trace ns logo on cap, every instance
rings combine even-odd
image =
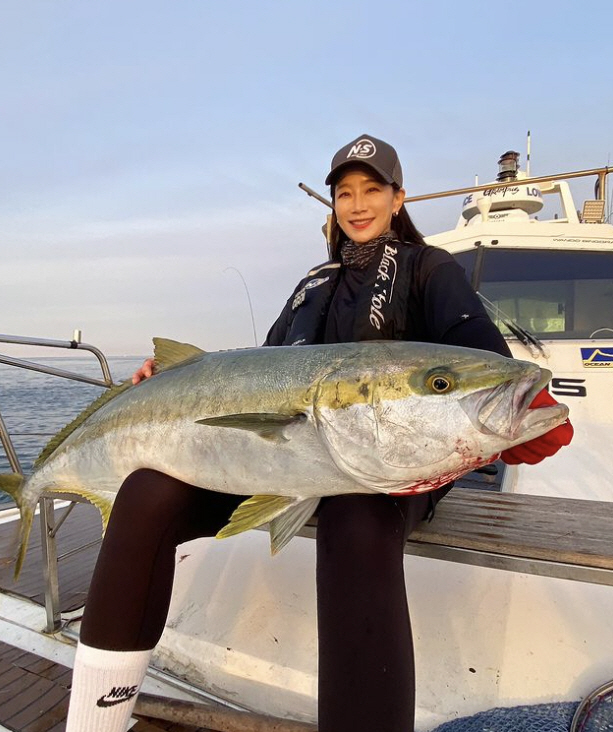
[[[376,147],[372,141],[367,138],[363,138],[354,144],[348,153],[347,158],[357,158],[364,159],[373,157],[376,153]]]

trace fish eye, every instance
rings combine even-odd
[[[427,380],[426,385],[429,389],[438,394],[442,394],[447,392],[452,389],[453,385],[452,380],[446,376],[439,374],[432,374]]]

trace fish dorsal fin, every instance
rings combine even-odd
[[[165,370],[196,356],[202,355],[205,351],[191,344],[178,342],[170,339],[155,337],[153,338],[154,348],[154,358],[157,371]]]
[[[71,434],[90,416],[115,397],[133,385],[130,378],[118,385],[112,386],[103,393],[73,420],[49,440],[35,461],[34,467],[40,466],[65,440]],[[203,351],[195,346],[161,338],[153,338],[154,343],[156,366],[158,370],[164,370],[203,353]]]
[[[89,417],[112,399],[132,386],[131,378],[119,384],[112,386],[105,391],[74,419],[54,436],[49,441],[35,460],[34,467],[40,466],[59,446],[73,432]]]

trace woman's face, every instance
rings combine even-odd
[[[339,178],[334,191],[334,208],[339,226],[349,238],[358,243],[365,243],[390,230],[393,213],[397,212],[403,204],[405,193],[404,189],[396,189],[391,185],[381,182],[366,168],[361,169],[351,169]]]

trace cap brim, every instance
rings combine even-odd
[[[394,184],[394,181],[389,174],[379,168],[366,160],[350,160],[340,164],[329,173],[325,180],[325,185],[332,185],[336,180],[342,171],[347,168],[361,166],[367,167],[373,170],[388,184]]]

